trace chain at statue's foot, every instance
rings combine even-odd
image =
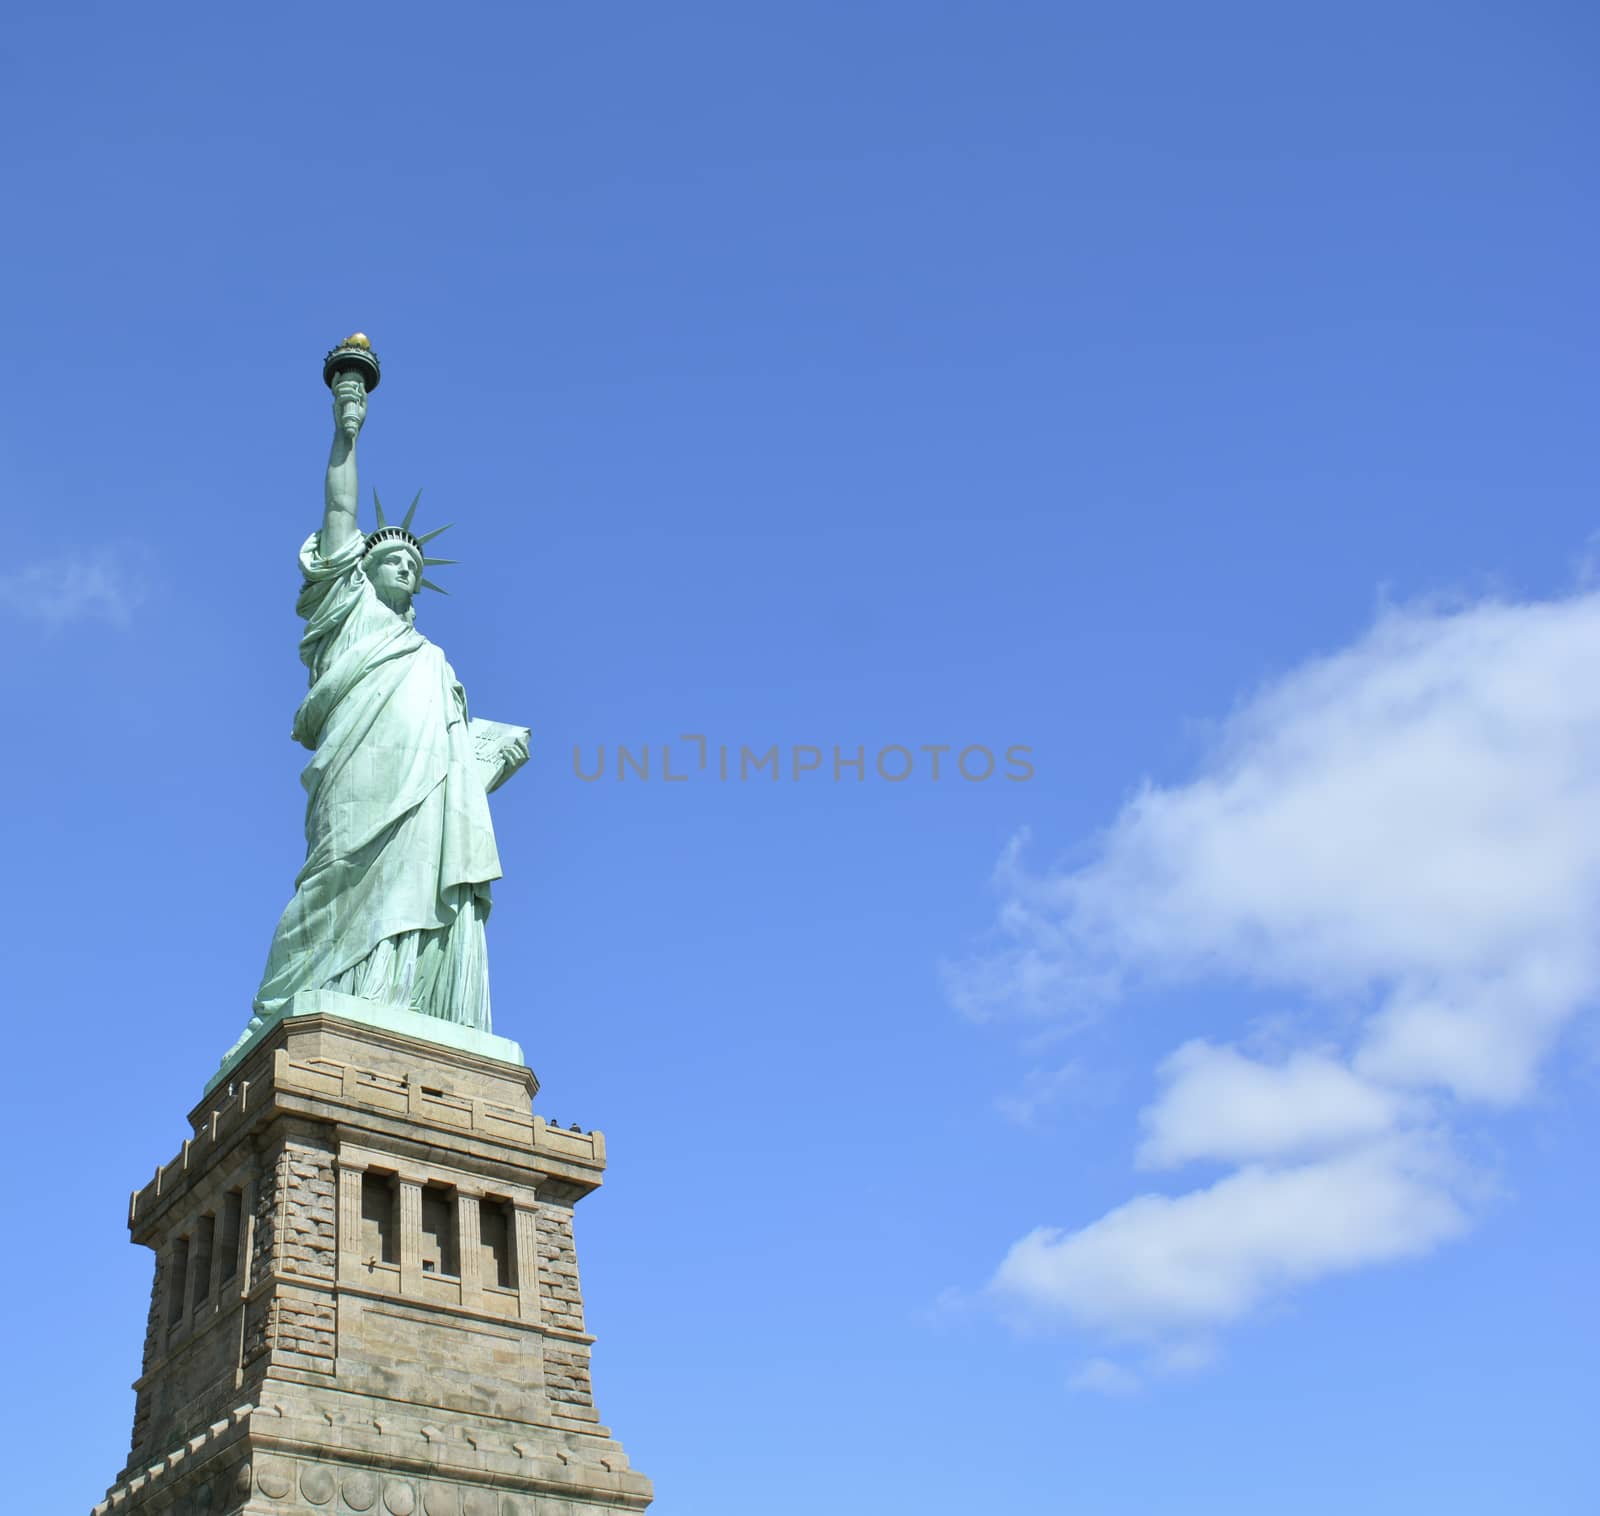
[[[192,1139],[130,1202],[130,1231],[157,1256],[129,1463],[96,1511],[203,1516],[344,1516],[591,1516],[644,1510],[653,1493],[595,1413],[572,1227],[573,1204],[599,1185],[605,1158],[601,1134],[560,1130],[530,1113],[537,1082],[526,1066],[407,1033],[392,1016],[384,1024],[320,1012],[287,1017],[265,1033],[191,1115]]]

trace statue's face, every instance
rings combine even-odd
[[[420,567],[413,552],[402,543],[379,548],[369,555],[363,569],[380,601],[398,614],[405,614],[418,587],[420,578]]]

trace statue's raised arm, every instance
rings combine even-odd
[[[361,533],[357,521],[358,493],[356,442],[365,419],[368,391],[377,386],[379,371],[375,356],[362,363],[362,358],[370,354],[370,345],[364,335],[357,333],[329,355],[327,376],[333,396],[334,429],[325,482],[325,508],[321,538],[322,555],[332,557]]]

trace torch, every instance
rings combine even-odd
[[[325,356],[322,377],[337,399],[340,427],[352,438],[358,429],[367,394],[379,385],[381,374],[378,358],[365,334],[358,332],[346,338]]]

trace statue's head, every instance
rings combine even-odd
[[[404,538],[396,537],[369,547],[364,563],[365,575],[381,602],[401,616],[410,611],[412,599],[422,583],[422,557],[420,549]]]
[[[410,530],[421,492],[414,498],[402,522],[397,525],[387,523],[375,490],[374,501],[378,527],[366,539],[364,566],[366,576],[383,603],[403,616],[409,612],[412,598],[418,590],[424,588],[445,593],[423,575],[427,567],[456,561],[424,556],[424,544],[447,529],[448,525],[417,536]]]

